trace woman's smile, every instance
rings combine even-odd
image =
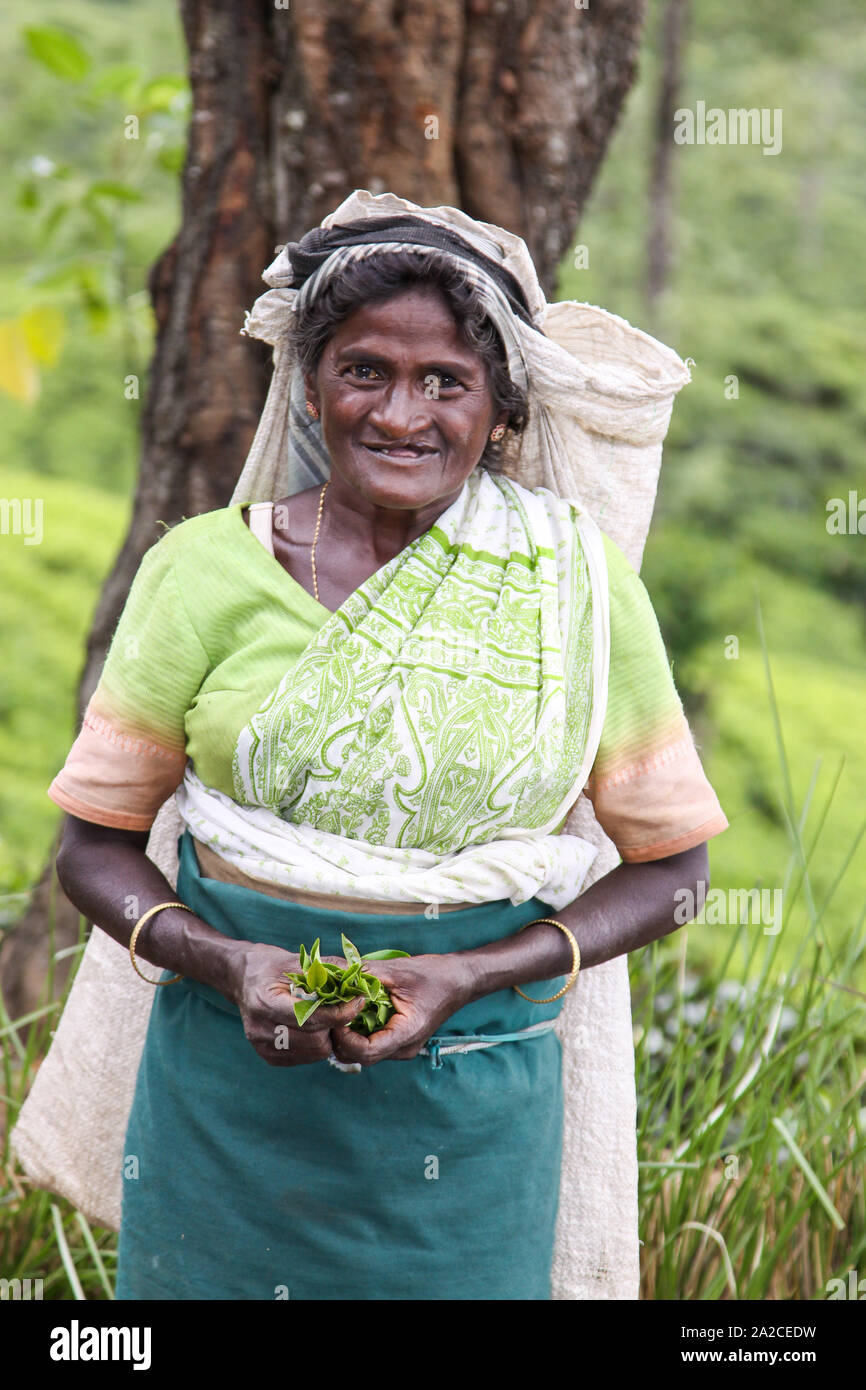
[[[376,444],[364,442],[363,447],[381,459],[414,462],[426,460],[439,453],[437,446],[422,443],[405,441],[405,442]]]

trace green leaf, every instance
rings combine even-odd
[[[153,111],[169,111],[188,104],[189,94],[189,84],[185,76],[178,74],[162,74],[145,83],[141,91],[140,100],[144,108]]]
[[[39,236],[48,243],[70,211],[69,204],[62,202],[56,202],[44,216],[39,225]]]
[[[352,965],[359,964],[362,958],[353,943],[347,938],[345,934],[341,934],[341,938],[343,953],[346,960]]]
[[[306,949],[303,943],[299,946],[299,954],[300,968],[301,972],[305,972],[309,963],[309,960]]]
[[[293,1005],[296,1021],[301,1026],[320,1006],[322,1002],[319,998],[315,1000],[296,1000]]]
[[[26,26],[22,32],[32,56],[58,76],[67,80],[80,81],[90,68],[91,58],[81,43],[71,35],[53,26]]]
[[[36,361],[49,366],[54,366],[58,358],[64,335],[65,321],[62,312],[53,306],[43,305],[28,310],[19,320],[32,354]]]
[[[385,949],[366,953],[360,958],[365,961],[378,960],[386,960],[410,956],[410,952],[394,949]]]
[[[364,1033],[369,1034],[375,1031],[377,1020],[376,1010],[369,1005],[360,1012],[349,1026],[357,1031]]]
[[[314,955],[312,962],[306,972],[306,981],[307,985],[310,990],[318,990],[328,982],[328,973],[321,961]]]
[[[358,961],[343,972],[341,983],[341,989],[345,990],[349,988],[357,988],[359,977],[361,973],[361,962]]]
[[[131,202],[143,202],[143,194],[133,187],[116,180],[97,180],[90,184],[88,193],[93,195]]]
[[[158,152],[156,158],[158,165],[171,174],[180,174],[184,166],[186,155],[186,147],[182,144],[178,143],[161,148]]]
[[[8,320],[0,324],[0,390],[22,404],[31,405],[39,395],[39,376],[37,363],[30,348],[20,320]]]
[[[16,206],[29,210],[40,205],[42,192],[35,180],[29,179],[20,183],[15,199]]]
[[[119,63],[102,69],[90,86],[90,94],[99,99],[108,96],[119,96],[130,102],[138,94],[143,70],[133,63]]]

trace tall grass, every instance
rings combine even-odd
[[[790,859],[781,882],[783,910],[780,931],[764,931],[765,924],[693,925],[631,958],[639,1116],[638,1145],[641,1180],[642,1297],[646,1299],[807,1299],[827,1297],[827,1283],[854,1268],[866,1274],[866,1140],[866,997],[850,983],[866,947],[866,907],[834,950],[826,930],[837,887],[860,845],[865,827],[855,827],[841,868],[829,893],[816,902],[809,869],[824,848],[822,831],[839,777],[817,806],[818,773],[797,807],[764,644],[771,725],[778,752],[781,796],[790,842]],[[48,1044],[62,1002],[53,1003],[53,969],[40,1010],[14,1024],[0,1011],[1,1100],[7,1114],[2,1153],[3,1192],[0,1198],[0,1277],[43,1279],[45,1298],[111,1298],[116,1236],[90,1228],[79,1211],[30,1186],[9,1150],[8,1133]],[[689,935],[709,931],[728,932],[728,950],[701,974],[688,970]],[[789,934],[798,947],[782,969],[778,945]]]
[[[837,887],[861,845],[866,824],[853,828],[842,866],[824,900],[816,903],[809,868],[826,847],[822,833],[838,780],[838,773],[822,806],[815,807],[818,765],[800,807],[796,805],[759,607],[758,627],[764,658],[770,718],[778,756],[781,803],[790,844],[789,862],[781,883],[783,910],[780,930],[762,924],[694,925],[632,960],[641,1177],[642,1297],[646,1299],[810,1299],[827,1297],[827,1283],[854,1268],[866,1273],[866,1197],[862,1178],[866,1161],[866,997],[851,982],[866,947],[866,905],[834,951],[826,928]],[[719,965],[702,978],[688,971],[689,933],[728,931],[729,946]],[[786,970],[779,965],[779,944],[787,933],[797,944]]]
[[[46,1299],[71,1300],[113,1298],[113,1266],[116,1255],[116,1236],[110,1232],[92,1229],[83,1214],[64,1201],[32,1186],[10,1149],[10,1132],[48,1046],[75,973],[73,968],[65,988],[55,1000],[55,965],[70,953],[79,960],[84,948],[85,918],[80,919],[78,944],[55,952],[53,901],[49,919],[51,962],[40,1005],[33,1012],[12,1022],[0,996],[0,1142],[0,1277],[9,1280],[42,1280],[42,1296]]]

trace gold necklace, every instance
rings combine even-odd
[[[319,597],[315,559],[315,552],[321,524],[324,497],[329,481],[326,481],[321,490],[318,507],[318,512],[315,532],[311,549],[311,564],[313,581],[314,595],[317,601]]]

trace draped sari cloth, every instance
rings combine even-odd
[[[543,488],[534,493],[477,468],[438,522],[358,588],[335,612],[239,736],[234,758],[234,799],[205,786],[189,767],[177,800],[190,832],[251,876],[292,887],[382,900],[471,903],[538,896],[558,909],[576,898],[596,849],[578,836],[552,834],[575,802],[595,758],[604,713],[609,646],[603,552],[595,525]]]
[[[676,353],[605,310],[577,303],[548,305],[522,240],[451,208],[424,209],[396,197],[355,192],[323,224],[324,231],[388,217],[389,227],[333,251],[325,241],[301,288],[286,248],[263,275],[269,287],[247,316],[245,331],[274,346],[274,371],[265,408],[232,502],[271,501],[324,481],[330,469],[319,422],[309,420],[291,335],[299,296],[309,296],[353,258],[407,248],[398,235],[401,217],[430,224],[436,255],[456,256],[454,233],[474,252],[462,261],[503,341],[511,377],[529,394],[529,422],[521,436],[506,435],[501,477],[476,468],[458,498],[432,528],[350,596],[238,737],[234,799],[203,786],[192,769],[154,822],[147,852],[173,883],[177,873],[177,837],[183,823],[255,877],[294,883],[359,896],[433,902],[542,899],[562,907],[618,862],[582,791],[598,744],[607,677],[605,578],[598,526],[639,566],[673,400],[690,375]],[[552,1284],[555,1299],[635,1298],[639,1289],[634,1069],[627,964],[622,956],[581,975],[556,1023],[563,1054],[564,1141]],[[64,1194],[94,1220],[118,1225],[123,1136],[153,993],[131,973],[126,952],[95,930],[49,1053],[12,1137],[33,1180]],[[377,654],[373,639],[389,616],[399,619],[390,643]],[[498,683],[512,662],[524,678],[505,699]],[[448,729],[446,757],[432,762],[441,728]],[[471,593],[469,632],[454,615]],[[435,663],[436,643],[452,643],[447,665]],[[481,597],[494,574],[499,605]],[[327,693],[320,712],[310,697],[317,684]],[[472,692],[484,690],[474,719]]]

